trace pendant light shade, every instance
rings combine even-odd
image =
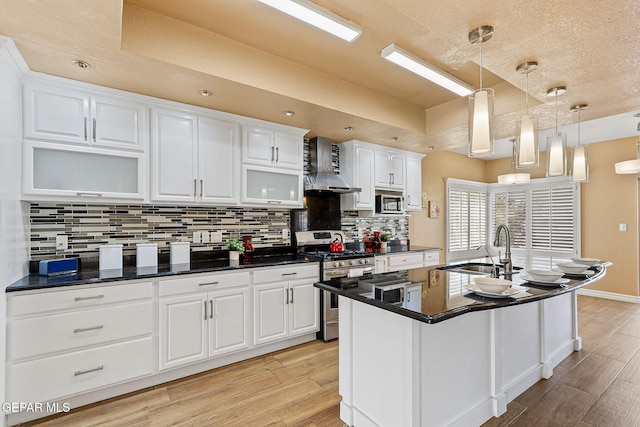
[[[571,107],[571,112],[577,112],[578,116],[578,142],[576,146],[573,150],[572,162],[571,167],[572,171],[571,175],[573,181],[587,182],[589,177],[588,157],[587,156],[588,151],[587,146],[581,144],[580,119],[580,112],[588,107],[587,104],[577,104]]]
[[[539,164],[539,157],[538,138],[536,122],[533,116],[528,113],[528,77],[529,73],[537,69],[538,63],[533,61],[520,64],[516,69],[518,73],[526,75],[526,87],[525,112],[522,117],[521,121],[520,132],[516,141],[516,168],[526,168],[537,167]]]
[[[566,87],[562,86],[552,88],[547,91],[547,96],[555,96],[555,108],[556,130],[549,145],[547,156],[547,177],[561,176],[566,174],[566,163],[565,150],[566,144],[564,135],[558,131],[557,98],[558,96],[566,92]]]
[[[469,95],[469,157],[485,157],[493,154],[494,150],[494,136],[492,123],[493,111],[494,91],[491,89],[483,89],[482,84],[482,44],[493,36],[493,27],[487,25],[478,27],[471,31],[468,36],[471,43],[480,45],[480,88]]]

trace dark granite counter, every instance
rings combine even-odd
[[[600,279],[606,274],[607,263],[589,269],[594,273],[588,277],[564,276],[571,280],[563,287],[549,287],[530,284],[514,274],[513,285],[522,291],[512,297],[494,298],[476,295],[463,286],[473,284],[473,279],[481,276],[477,274],[468,274],[447,270],[448,267],[427,267],[390,273],[369,275],[356,278],[336,278],[315,284],[318,288],[389,311],[427,323],[437,323],[469,312],[513,306],[541,300],[575,291]],[[399,303],[393,304],[374,299],[370,289],[365,282],[372,280],[399,279],[419,284],[421,288],[421,302],[418,308],[410,309]]]
[[[122,270],[98,270],[97,263],[89,262],[81,264],[80,271],[75,274],[56,276],[41,276],[36,272],[24,277],[6,288],[6,292],[14,292],[66,286],[82,285],[126,280],[149,279],[156,277],[235,270],[258,267],[285,265],[309,262],[298,258],[295,253],[276,251],[256,251],[255,255],[250,258],[242,259],[238,262],[230,261],[226,255],[226,251],[209,252],[210,258],[205,255],[193,256],[190,264],[172,265],[160,258],[160,264],[155,268],[151,267],[137,268],[126,261]]]

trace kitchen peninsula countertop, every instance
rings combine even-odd
[[[190,264],[184,264],[172,265],[161,260],[157,267],[146,267],[138,268],[134,265],[130,265],[125,261],[123,269],[119,270],[99,270],[96,263],[87,263],[89,267],[83,268],[82,259],[78,273],[58,276],[41,276],[36,272],[22,278],[6,288],[6,293],[57,287],[103,283],[112,281],[133,280],[187,274],[214,272],[260,267],[284,265],[309,262],[298,258],[295,253],[256,250],[256,254],[249,259],[247,263],[243,263],[243,258],[238,262],[230,261],[227,256],[223,258],[221,254],[226,255],[226,251],[219,251],[211,253],[211,258],[197,253],[192,253],[192,260]]]
[[[568,275],[571,281],[562,287],[548,287],[530,284],[514,275],[513,285],[525,287],[527,291],[509,298],[494,298],[479,296],[464,288],[464,285],[472,284],[474,279],[482,275],[462,273],[439,268],[444,267],[428,267],[350,278],[335,278],[315,284],[318,288],[426,323],[436,323],[471,312],[513,306],[541,300],[575,291],[600,279],[606,274],[606,263],[591,268],[593,275],[584,278]],[[422,285],[422,299],[419,311],[403,307],[399,304],[388,303],[380,300],[374,299],[369,288],[362,286],[360,282],[374,280],[393,280],[400,279]]]

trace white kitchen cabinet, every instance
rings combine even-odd
[[[348,183],[356,187],[361,188],[361,192],[342,194],[341,198],[342,210],[368,210],[373,211],[375,207],[374,174],[374,151],[369,144],[354,140],[352,140],[339,144],[340,154],[340,174]]]
[[[249,272],[223,273],[163,280],[159,281],[159,369],[164,370],[207,359],[216,356],[244,349],[249,348]]]
[[[404,299],[402,305],[403,307],[414,311],[421,312],[422,300],[422,283],[414,283],[405,287],[404,295]]]
[[[313,284],[319,280],[319,266],[314,263],[310,265],[257,270],[254,274],[254,345],[258,345],[281,340],[298,335],[319,331],[319,291]]]
[[[203,117],[177,110],[158,109],[152,111],[152,127],[151,146],[153,175],[152,182],[152,201],[172,201],[195,202],[213,204],[237,204],[239,158],[237,152],[239,125],[234,123],[207,117]]]
[[[375,259],[376,273],[382,273],[399,271],[431,266],[439,264],[439,249],[433,249],[435,250],[419,251],[410,251],[392,254],[376,254]]]
[[[275,170],[271,168],[244,165],[242,172],[243,180],[242,195],[241,199],[244,204],[257,205],[268,205],[276,207],[302,207],[303,185],[303,176],[302,171],[284,170]]]
[[[146,108],[143,104],[118,96],[109,96],[68,86],[27,82],[24,86],[24,138],[130,150],[144,151],[148,137],[146,113]]]
[[[404,154],[391,150],[375,150],[375,187],[382,189],[390,189],[398,191],[403,191],[405,188],[405,167],[406,159]]]
[[[38,402],[51,401],[128,380],[149,375],[154,371],[153,354],[153,331],[152,282],[135,283],[111,283],[106,286],[83,286],[72,289],[46,290],[37,293],[9,295],[7,301],[7,398],[17,402]]]
[[[406,173],[405,200],[405,211],[418,211],[422,210],[422,166],[421,166],[423,155],[407,155],[406,160]]]
[[[245,125],[243,128],[242,159],[243,163],[297,170],[301,170],[303,165],[303,142],[301,134],[287,132],[249,125]]]
[[[142,200],[146,198],[146,171],[144,157],[142,153],[83,147],[56,143],[25,140],[23,144],[23,193],[26,199],[66,199],[70,200],[103,199],[117,200],[132,199]]]

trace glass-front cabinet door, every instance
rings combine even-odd
[[[301,172],[274,170],[270,168],[248,167],[243,167],[243,189],[242,202],[250,204],[259,204],[292,207],[302,207],[302,195],[303,185]]]

